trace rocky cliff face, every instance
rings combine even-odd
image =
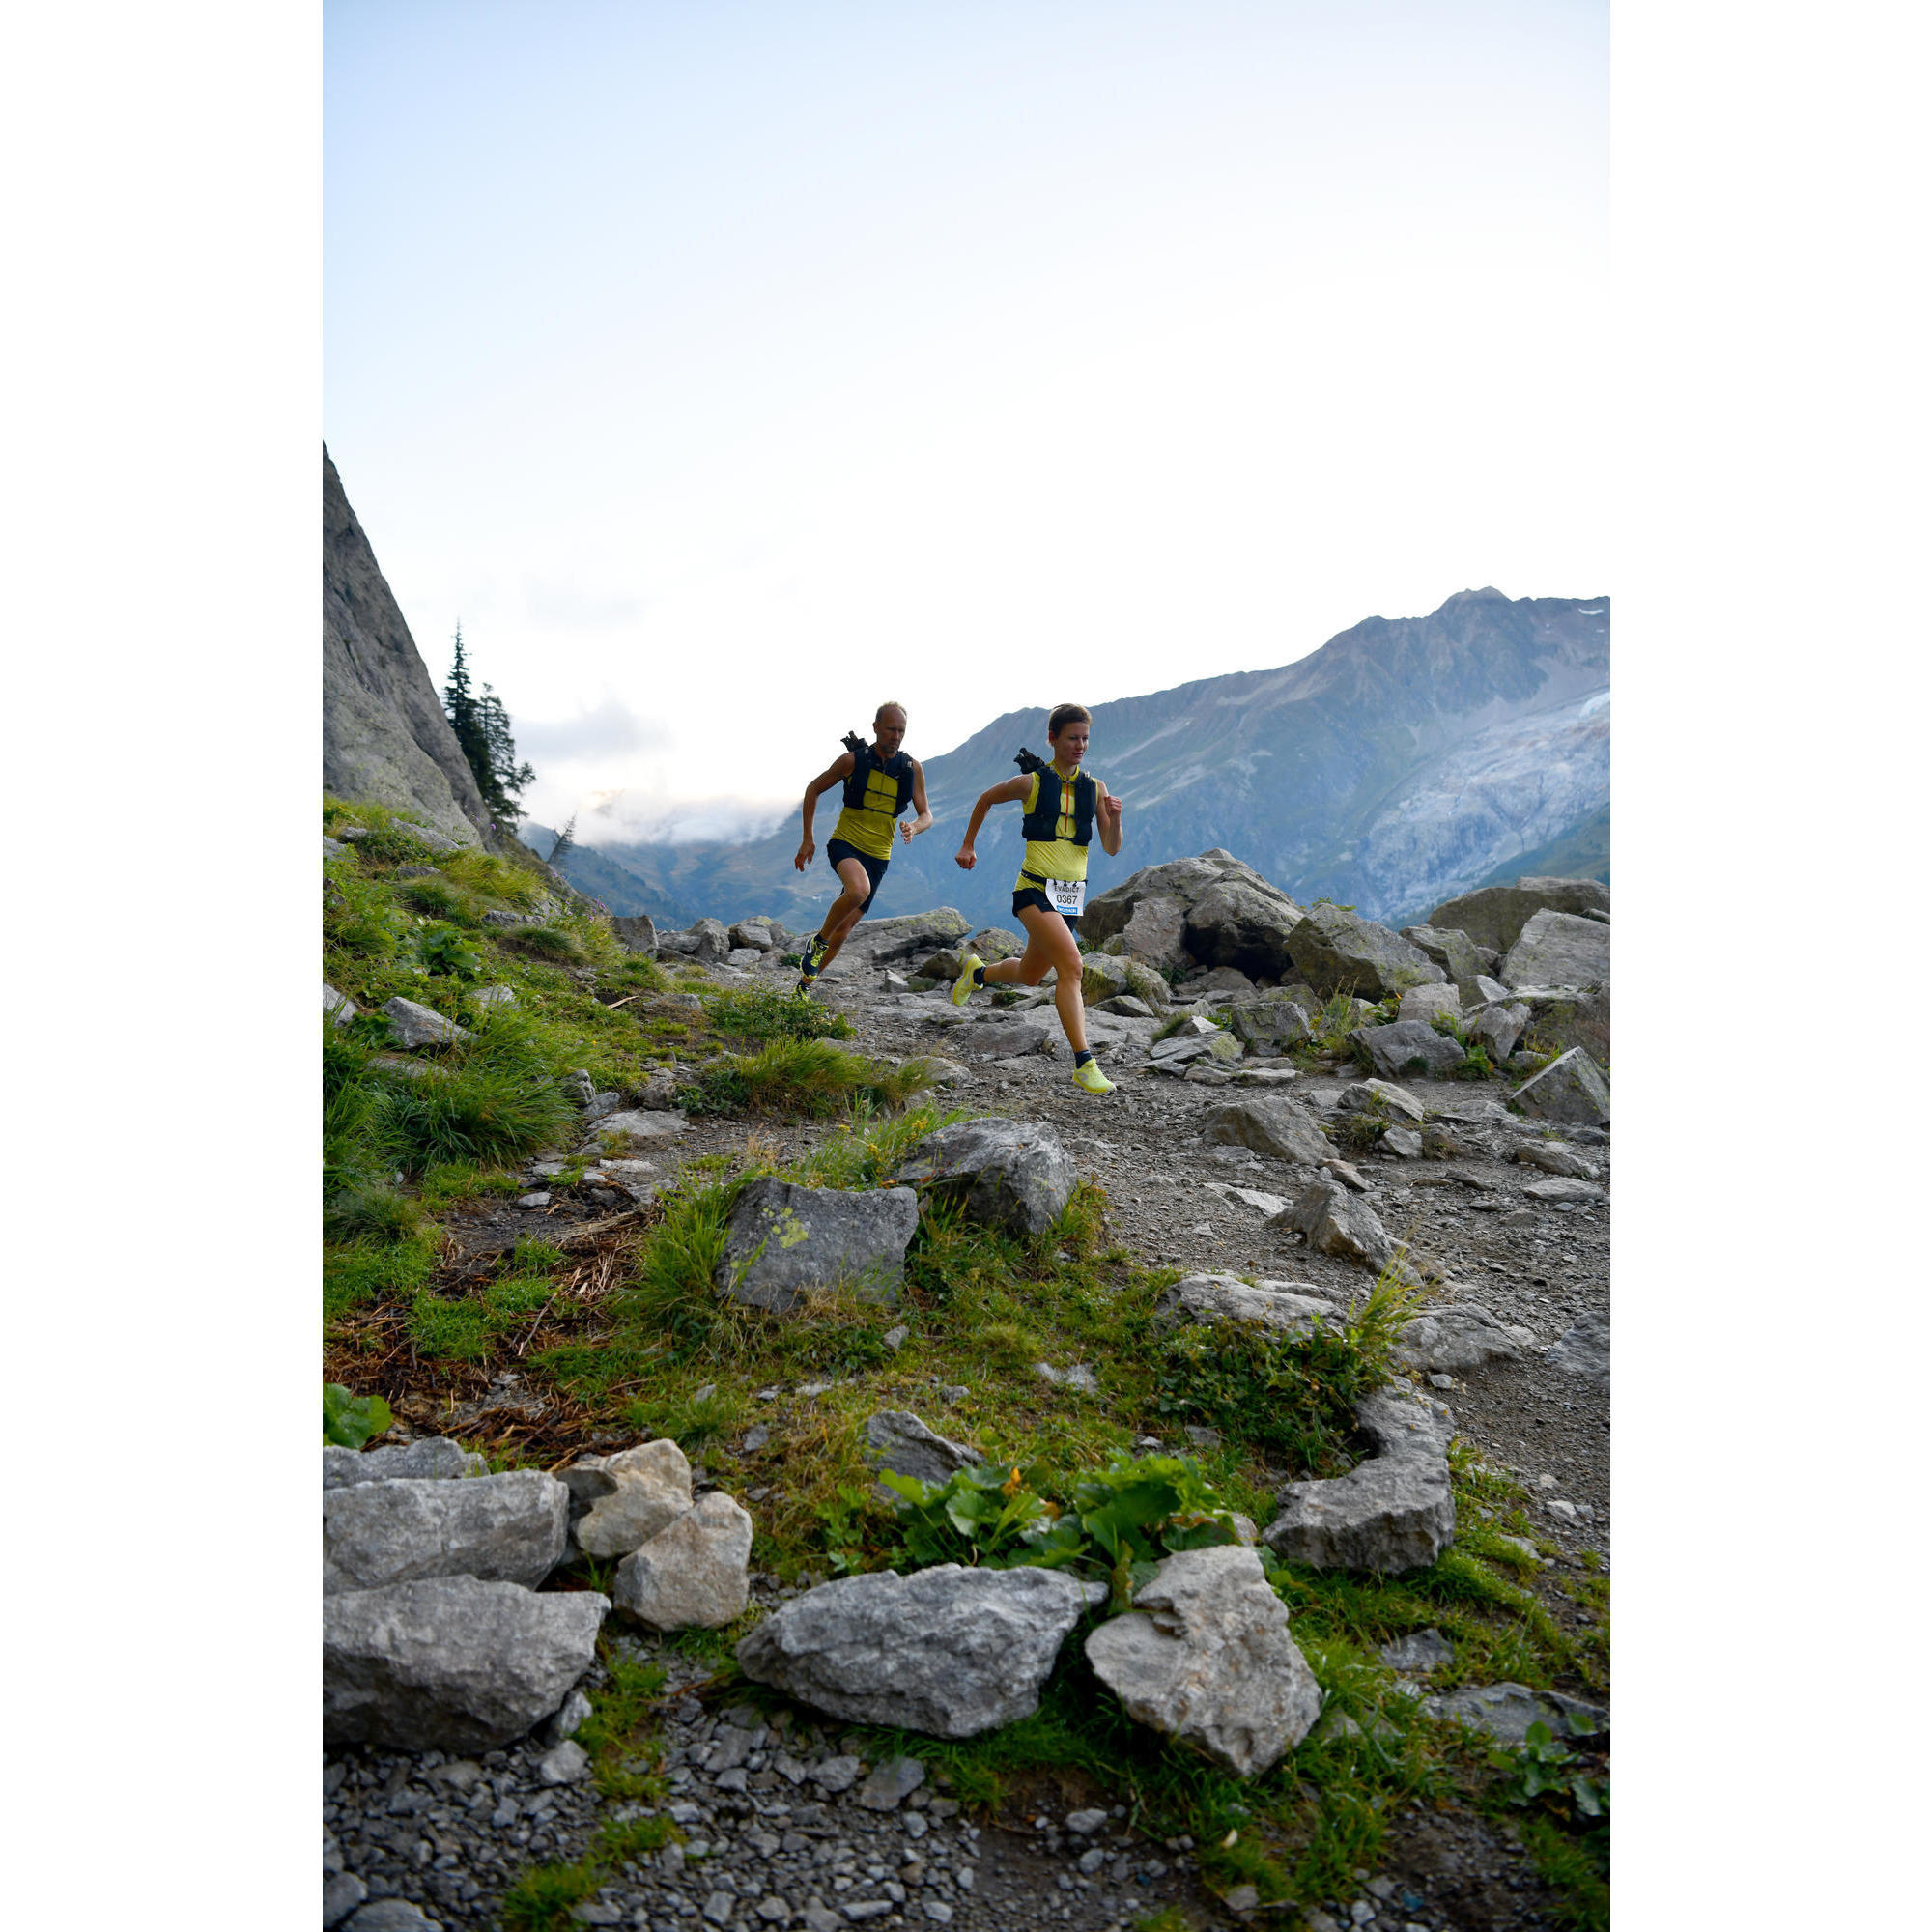
[[[324,785],[342,798],[372,801],[417,816],[445,835],[472,847],[485,842],[491,832],[490,818],[413,639],[325,448],[324,460]]]
[[[1128,804],[1121,858],[1092,852],[1094,891],[1105,890],[1147,863],[1221,845],[1236,852],[1301,904],[1325,895],[1394,925],[1485,881],[1600,852],[1609,790],[1609,600],[1511,599],[1486,588],[1458,594],[1426,618],[1368,619],[1282,669],[1212,678],[1094,708],[1094,768]],[[949,754],[924,761],[936,825],[894,862],[890,910],[951,903],[977,922],[1006,918],[1019,849],[1016,812],[997,814],[980,841],[979,868],[965,875],[951,861],[976,794],[1013,774],[1012,753],[1023,741],[1044,753],[1040,712],[1009,712]],[[651,898],[707,905],[728,920],[765,909],[810,923],[833,890],[822,864],[804,881],[790,867],[796,825],[749,845],[601,846],[589,823],[578,835],[641,882],[640,911]]]

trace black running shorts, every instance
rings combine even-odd
[[[868,910],[886,875],[890,862],[865,853],[846,840],[834,838],[826,846],[828,861],[836,872],[842,861],[855,858],[863,867],[870,883],[870,891],[861,909],[862,915]]]
[[[1012,912],[1016,918],[1023,908],[1033,907],[1042,911],[1055,911],[1042,889],[1029,887],[1016,890],[1012,897]],[[1079,916],[1061,915],[1070,931],[1078,932],[1080,923]]]

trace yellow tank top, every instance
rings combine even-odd
[[[1034,772],[1022,810],[1031,815],[1038,807],[1040,783],[1050,781],[1060,783],[1060,810],[1055,829],[1061,836],[1050,841],[1028,840],[1025,847],[1020,876],[1015,882],[1014,891],[1037,885],[1043,879],[1084,880],[1087,874],[1088,846],[1072,842],[1075,828],[1073,778],[1080,776],[1077,766],[1071,778],[1061,780],[1055,771]]]
[[[844,806],[830,837],[845,841],[869,857],[891,861],[897,814],[897,781],[874,766],[867,774],[866,804],[862,807]]]

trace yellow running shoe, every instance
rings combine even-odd
[[[1115,1091],[1117,1083],[1112,1082],[1102,1071],[1096,1060],[1091,1060],[1075,1066],[1072,1077],[1075,1084],[1090,1094],[1102,1094]]]
[[[974,973],[985,963],[977,955],[968,953],[963,960],[960,972],[952,990],[952,1001],[955,1006],[965,1004],[975,988]]]

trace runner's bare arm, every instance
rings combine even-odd
[[[1108,793],[1104,781],[1096,780],[1096,812],[1099,822],[1100,842],[1109,856],[1118,856],[1122,841],[1121,819],[1123,801]]]
[[[794,860],[795,870],[805,871],[817,850],[812,838],[816,798],[850,776],[854,766],[854,755],[849,752],[840,754],[825,771],[809,783],[803,798],[803,833],[802,841]]]
[[[916,760],[912,760],[913,781],[913,799],[918,814],[916,821],[910,824],[901,823],[900,830],[904,842],[909,843],[914,836],[929,828],[934,819],[927,802],[923,766]]]
[[[996,804],[1023,800],[1031,787],[1031,779],[1024,774],[993,787],[982,793],[976,802],[954,862],[964,869],[972,870],[976,863],[974,844],[979,831],[989,809]]]

